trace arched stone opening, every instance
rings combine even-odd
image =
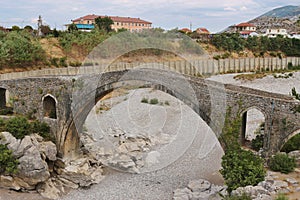
[[[7,99],[6,96],[7,90],[3,88],[0,88],[0,109],[2,109],[6,108],[7,103]]]
[[[288,153],[292,151],[300,150],[300,130],[298,130],[294,132],[287,137],[283,142],[282,147],[281,145],[280,151],[282,151]]]
[[[262,148],[263,148],[264,141],[265,125],[265,119],[266,119],[263,113],[259,109],[255,107],[252,107],[243,112],[242,117],[241,138],[241,144],[254,150],[258,151]]]
[[[56,106],[57,102],[55,98],[51,95],[47,95],[43,97],[43,111],[44,117],[52,118],[53,119],[57,119],[57,115]]]

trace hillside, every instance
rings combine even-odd
[[[258,17],[259,18],[264,17],[268,17],[285,18],[294,18],[296,16],[300,15],[300,6],[294,6],[288,5],[290,6],[285,6],[277,8],[274,9]]]
[[[286,29],[289,33],[299,33],[300,31],[300,20],[299,22],[300,16],[300,6],[282,6],[284,7],[277,8],[270,11],[254,19],[249,21],[249,23],[251,23],[257,26],[257,32],[259,33],[263,33],[267,30],[265,29],[274,28],[282,28]]]

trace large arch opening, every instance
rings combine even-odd
[[[281,145],[280,151],[288,153],[294,151],[300,150],[300,130],[298,130],[294,132],[285,139],[282,146]]]
[[[121,97],[121,102],[128,106],[138,105],[148,107],[150,113],[162,116],[170,116],[166,114],[160,109],[169,109],[173,103],[169,100],[157,97],[151,95],[157,91],[162,91],[163,93],[179,100],[192,111],[193,115],[197,115],[198,119],[203,118],[202,122],[207,125],[201,131],[206,133],[210,128],[213,122],[210,118],[210,105],[205,102],[198,102],[202,106],[197,106],[193,100],[189,99],[189,95],[185,95],[188,89],[179,90],[183,88],[178,87],[168,80],[168,76],[164,78],[161,84],[154,82],[143,80],[148,74],[152,77],[159,77],[155,74],[143,73],[145,76],[138,76],[144,84],[140,86],[135,85],[137,80],[132,80],[135,84],[134,93],[139,93],[140,89],[150,88],[151,91],[137,99],[128,102],[129,97]],[[112,81],[108,84],[97,86],[94,97],[92,96],[84,102],[80,102],[72,107],[77,112],[74,112],[73,120],[69,126],[69,130],[63,142],[64,146],[65,154],[71,153],[79,147],[73,146],[71,144],[81,144],[78,141],[80,137],[81,131],[85,131],[84,124],[90,112],[93,108],[100,113],[105,113],[106,108],[109,107],[108,110],[114,112],[114,109],[102,104],[97,109],[95,106],[100,98],[100,105],[104,100],[102,97],[113,91],[125,87],[124,84],[130,82],[129,78],[125,80],[118,79],[115,81],[111,78],[107,79],[103,76],[102,80],[106,80]],[[203,136],[202,138],[197,137],[197,142],[193,143],[195,135],[192,137],[181,135],[180,142],[187,142],[189,145],[182,145],[184,153],[191,144],[204,144],[193,149],[197,150],[197,156],[202,162],[209,157],[210,153],[218,149],[222,151],[215,154],[219,157],[211,160],[217,167],[219,169],[221,162],[221,158],[223,154],[223,150],[215,133],[211,131],[211,134]],[[118,124],[127,123],[122,116],[124,114],[135,121],[139,121],[144,124],[144,126],[140,125],[142,129],[135,129],[140,133],[145,132],[147,125],[152,123],[156,123],[160,124],[163,120],[158,120],[155,118],[148,118],[144,121],[142,115],[134,115],[134,111],[126,114],[128,109],[124,109],[120,114],[116,114],[113,121],[118,121]],[[131,140],[143,140],[138,143],[143,143],[147,149],[147,145],[143,138],[150,140],[142,136],[138,138],[124,136],[124,132],[117,128],[117,131],[113,130],[111,131],[117,134],[110,134],[110,138],[115,139],[121,137],[125,137],[125,145],[118,146],[117,148],[123,150],[123,148],[128,149],[142,148],[141,146],[128,144],[126,138]],[[192,122],[186,115],[182,122],[192,123],[187,125],[188,124],[177,123],[184,128],[189,128],[193,129],[189,133],[198,130],[199,123]],[[177,153],[178,146],[173,144],[167,144],[177,156],[181,157],[182,153]],[[180,121],[174,118],[175,119],[167,121],[166,126],[171,127],[168,123]],[[203,84],[202,91],[209,91],[208,86]],[[143,98],[148,98],[148,103],[142,103]],[[156,152],[153,152],[153,158],[155,163]],[[129,92],[124,92],[128,95],[133,94],[130,90]],[[114,72],[112,77],[117,76],[115,75],[120,72]],[[78,94],[88,97],[89,96],[81,94],[78,90]],[[81,95],[77,100],[83,100]],[[104,149],[103,155],[108,155]],[[115,165],[119,165],[119,162],[115,161]],[[173,78],[171,72],[167,73]],[[157,103],[152,99],[157,99]],[[92,124],[97,124],[97,122],[92,122]],[[160,73],[156,73],[159,75],[164,76]],[[181,110],[176,111],[180,114]],[[158,130],[164,131],[164,128]],[[155,141],[163,141],[158,139]],[[107,142],[111,144],[115,142]],[[119,168],[121,166],[114,166]],[[75,103],[75,97],[73,99]],[[124,131],[127,133],[130,131]],[[161,153],[160,157],[163,157]],[[100,125],[99,127],[104,127]]]
[[[248,108],[242,115],[242,123],[241,138],[241,142],[242,146],[253,149],[253,150],[258,151],[262,149],[263,147],[264,142],[265,118],[264,114],[258,109],[256,108]]]
[[[51,95],[47,95],[43,97],[43,109],[44,113],[43,111],[44,117],[45,117],[53,119],[57,119],[57,113],[56,106],[57,102],[55,98]]]

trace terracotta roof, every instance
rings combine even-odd
[[[255,27],[255,25],[254,24],[246,23],[241,23],[235,26],[238,27]]]
[[[121,22],[132,23],[136,23],[153,24],[150,22],[146,21],[139,18],[124,17],[114,16],[104,16],[92,14],[93,15],[88,15],[78,18],[74,20],[71,21],[74,22],[78,22],[82,20],[94,20],[99,17],[104,18],[102,17],[107,17],[111,18],[114,22]]]
[[[210,34],[210,32],[205,28],[198,28],[196,31],[199,33]]]
[[[192,32],[190,29],[186,28],[182,28],[181,31],[186,32]]]

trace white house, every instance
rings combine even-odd
[[[285,37],[288,35],[287,30],[282,28],[274,28],[270,29],[267,29],[264,35],[270,37],[270,38],[275,37],[279,35],[281,35]]]

